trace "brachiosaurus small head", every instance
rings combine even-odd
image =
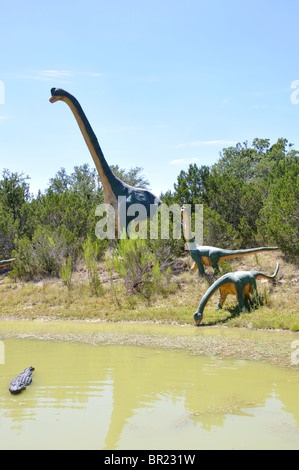
[[[52,95],[50,99],[48,100],[52,103],[56,102],[56,101],[60,100],[64,101],[64,99],[70,94],[64,90],[60,88],[52,88],[51,91],[51,95]]]

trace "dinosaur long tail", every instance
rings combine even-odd
[[[219,260],[224,260],[242,256],[251,255],[259,252],[270,251],[278,250],[278,247],[261,247],[259,248],[255,248],[240,250],[223,250],[224,254],[225,255],[220,256]]]
[[[15,260],[14,258],[12,259],[0,261],[0,267],[10,266]]]
[[[257,273],[255,277],[258,278],[263,278],[271,280],[275,279],[275,277],[276,277],[279,270],[279,263],[277,263],[275,272],[274,273],[272,276],[264,274],[265,273],[257,272]]]

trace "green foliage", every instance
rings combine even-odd
[[[67,285],[68,290],[70,290],[72,286],[72,274],[73,274],[71,257],[69,256],[65,262],[63,264],[59,273],[59,275],[63,282],[66,287]]]
[[[258,220],[258,227],[261,237],[265,238],[272,241],[285,253],[294,257],[299,257],[299,166],[298,161],[289,164],[287,168],[283,168],[285,165],[280,164],[279,166],[281,177],[275,179],[269,188],[268,196],[265,201]]]
[[[16,240],[16,248],[12,254],[16,261],[13,266],[11,274],[12,278],[21,278],[27,280],[40,278],[49,275],[58,276],[68,252],[67,240],[63,237],[59,231],[52,231],[47,227],[39,226],[34,233],[31,241],[25,236]]]
[[[126,239],[124,238],[119,240],[118,246],[113,259],[114,267],[118,273],[124,280],[126,288],[129,293],[135,293],[133,292],[141,293],[152,280],[152,274],[153,268],[156,263],[154,255],[148,248],[145,240],[137,238],[135,239]]]
[[[111,165],[111,168],[114,174],[119,178],[125,183],[131,186],[145,189],[149,187],[149,183],[142,174],[143,169],[140,167],[131,168],[131,169],[127,171],[123,169],[120,169],[118,165]]]
[[[203,216],[204,224],[203,230],[204,244],[214,246],[219,246],[223,248],[232,249],[237,249],[241,244],[241,236],[239,232],[221,216],[218,212],[211,209],[207,206],[204,206],[204,212]]]
[[[177,181],[174,185],[175,192],[174,193],[174,201],[182,205],[187,204],[191,204],[194,208],[194,204],[199,204],[206,200],[206,195],[208,184],[210,171],[208,167],[205,166],[199,167],[195,164],[191,164],[187,172],[182,170],[178,176]]]
[[[169,191],[162,196],[164,202],[168,204],[178,201],[181,205],[204,203],[204,244],[216,245],[225,248],[247,248],[256,246],[262,241],[269,245],[275,243],[285,253],[296,257],[299,255],[298,240],[299,225],[298,218],[298,188],[299,162],[298,153],[286,139],[280,138],[272,146],[269,139],[254,139],[251,148],[246,141],[225,149],[221,152],[219,161],[209,169],[203,166],[190,165],[188,171],[181,171],[174,186],[174,192]]]
[[[192,165],[185,171],[180,172],[174,185],[174,190],[161,195],[162,201],[170,206],[174,204],[204,204],[204,244],[215,245],[225,248],[248,248],[259,244],[276,245],[286,254],[294,258],[299,256],[299,217],[298,213],[299,201],[298,189],[299,161],[298,153],[286,139],[280,138],[272,146],[269,139],[254,139],[251,146],[246,142],[222,150],[218,162],[211,167]],[[28,177],[4,169],[0,181],[0,259],[17,257],[12,274],[16,277],[31,278],[49,275],[58,276],[69,257],[74,270],[77,259],[85,257],[87,238],[95,247],[92,256],[97,260],[102,259],[110,242],[96,239],[95,228],[97,221],[95,214],[96,207],[104,201],[102,186],[96,169],[85,165],[76,166],[69,175],[63,167],[50,179],[48,189],[34,196],[30,194]],[[138,262],[146,272],[138,272],[142,279],[154,279],[152,269],[159,259],[159,270],[164,276],[169,266],[174,274],[184,268],[178,261],[184,250],[184,239],[176,240],[172,233],[173,221],[171,216],[169,222],[169,240],[161,238],[145,240],[148,258],[140,258]],[[146,188],[149,184],[142,174],[142,169],[138,167],[126,171],[114,165],[113,170],[115,174],[130,185]],[[132,288],[138,291],[138,282],[131,281]],[[140,285],[145,287],[146,281],[142,280]]]
[[[123,279],[128,294],[131,295],[137,294],[142,296],[149,302],[154,294],[161,294],[166,295],[171,287],[170,281],[172,273],[169,266],[163,273],[160,268],[159,261],[154,252],[150,250],[145,240],[137,238],[135,239],[127,239],[123,238],[119,242],[117,251],[114,255],[113,260],[114,267],[117,272]]]
[[[88,278],[90,290],[92,295],[99,296],[103,291],[102,284],[100,280],[98,271],[97,262],[99,258],[99,246],[96,240],[93,242],[88,236],[83,245],[84,254],[84,258],[86,263],[88,274]]]

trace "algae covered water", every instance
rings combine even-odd
[[[188,351],[129,345],[114,345],[102,343],[51,340],[45,341],[29,338],[14,338],[8,337],[1,340],[5,357],[0,366],[0,449],[148,449],[299,449],[299,373],[297,368],[284,368],[258,361],[248,361],[241,359],[226,359],[198,354],[194,355]],[[25,368],[31,365],[35,367],[32,384],[18,396],[12,396],[8,391],[10,380]]]

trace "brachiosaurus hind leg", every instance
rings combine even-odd
[[[197,265],[196,262],[193,262],[193,263],[190,269],[192,270],[190,271],[195,271],[197,269]]]
[[[244,303],[244,299],[243,292],[244,288],[243,284],[238,284],[237,286],[236,284],[237,291],[237,295],[239,306],[239,312],[247,312],[247,310]]]
[[[211,261],[212,268],[214,269],[214,274],[217,275],[221,272],[220,271],[218,263],[218,257],[216,256],[211,255],[210,257]]]

